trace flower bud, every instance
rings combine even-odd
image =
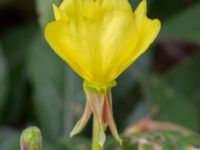
[[[30,127],[26,129],[22,132],[20,143],[21,147],[21,150],[41,150],[42,148],[42,138],[41,134],[40,129],[39,129],[36,127]]]

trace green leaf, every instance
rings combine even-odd
[[[37,12],[39,16],[39,22],[43,30],[47,24],[54,19],[53,16],[53,9],[52,5],[54,4],[58,4],[62,1],[60,0],[36,0],[36,4]]]
[[[63,94],[64,68],[62,63],[48,46],[43,37],[39,29],[35,34],[35,35],[30,46],[30,50],[27,59],[27,70],[29,78],[33,87],[33,97],[34,109],[40,124],[41,129],[46,137],[52,139],[52,140],[61,135],[63,131],[62,117],[63,107]]]
[[[148,4],[149,8],[148,12],[152,19],[153,18],[155,17],[160,19],[162,20],[166,20],[167,22],[167,19],[173,16],[179,12],[180,12],[185,9],[189,6],[185,1],[181,0],[176,0],[172,2],[172,1],[165,0],[159,1],[161,0],[150,0],[150,1],[148,0]]]
[[[57,144],[50,142],[52,141],[43,140],[43,145],[42,146],[43,150],[61,150]]]
[[[116,96],[116,99],[121,99],[122,96],[129,90],[134,87],[136,87],[138,81],[136,80],[139,80],[148,74],[150,70],[150,67],[152,59],[152,53],[150,49],[148,52],[143,55],[132,65],[124,72],[122,74],[117,80],[117,84],[119,84],[114,88],[113,93],[114,91],[114,99]],[[130,80],[127,80],[128,79]]]
[[[136,123],[143,118],[145,118],[149,112],[150,104],[146,101],[142,99],[141,99],[138,104],[137,103],[131,113],[129,113],[129,115],[126,121],[126,127],[132,125]]]
[[[150,51],[146,53],[140,58],[117,79],[117,85],[114,89],[113,87],[113,103],[114,115],[117,116],[115,120],[118,126],[118,129],[122,128],[126,125],[125,121],[122,122],[122,118],[128,117],[133,109],[133,108],[140,98],[139,95],[140,94],[138,88],[139,80],[145,76],[149,74],[149,73],[151,62],[152,55],[151,51]],[[115,109],[119,108],[119,106],[121,106],[119,111],[115,111]]]
[[[200,72],[199,68],[200,64],[200,53],[197,53],[192,56],[192,57],[187,59],[181,63],[176,66],[166,74],[163,78],[168,84],[168,85],[175,90],[173,91],[185,98],[187,101],[195,106],[194,109],[198,111],[198,114],[200,114],[199,108],[200,106],[200,77]],[[200,119],[199,122],[200,124]]]
[[[3,128],[5,129],[0,129],[0,146],[1,144],[0,148],[3,150],[20,150],[20,142],[19,144],[20,137],[20,133],[12,129],[7,129]]]
[[[6,101],[8,86],[8,70],[6,61],[4,56],[3,53],[1,45],[0,46],[0,123],[3,115],[4,108]]]
[[[30,52],[27,61],[28,66],[27,66],[29,77],[33,86],[34,93],[33,94],[33,100],[35,107],[35,111],[41,125],[41,128],[44,132],[46,136],[52,139],[63,135],[68,137],[70,132],[78,119],[83,112],[83,110],[85,99],[82,88],[82,80],[62,61],[48,46],[39,30],[37,34],[36,34],[32,44],[30,46]]]
[[[163,78],[177,93],[182,95],[188,99],[188,100],[198,102],[196,101],[200,100],[200,72],[199,68],[200,64],[200,52],[196,53],[191,57],[186,59],[182,62],[173,68],[165,74]]]
[[[168,150],[189,150],[189,148],[193,147],[200,148],[200,141],[199,143],[200,136],[198,135],[185,135],[181,133],[175,131],[171,131],[162,130],[158,131],[152,131],[140,133],[137,133],[124,137],[124,143],[123,150],[130,150],[130,146],[131,147],[133,147],[131,150],[138,150],[147,150],[159,149]],[[133,146],[137,146],[137,148],[133,148],[135,147]]]
[[[120,145],[116,143],[113,139],[108,138],[105,147],[105,149],[124,150],[155,150],[159,149],[168,150],[192,150],[192,147],[197,149],[200,148],[200,140],[199,142],[200,136],[196,134],[194,134],[186,135],[182,133],[176,131],[162,130],[156,130],[154,131],[150,131],[133,133],[131,134],[122,136],[123,138],[123,147],[120,147]]]
[[[146,99],[150,104],[150,106],[155,106],[159,108],[159,112],[157,115],[157,119],[162,120],[173,122],[184,126],[194,130],[198,130],[199,126],[199,119],[197,111],[195,110],[195,106],[184,98],[184,96],[180,95],[163,80],[162,80],[157,77],[151,76],[153,77],[147,78],[143,84],[144,91],[144,95]],[[184,115],[182,111],[182,110],[184,110]]]
[[[84,137],[74,137],[76,138],[72,138],[68,140],[64,139],[63,138],[60,142],[61,148],[63,150],[87,150],[91,149],[91,144],[90,140]]]
[[[65,69],[64,90],[64,129],[64,133],[67,137],[68,136],[73,128],[74,128],[75,124],[80,118],[83,113],[85,105],[85,101],[86,101],[85,95],[83,92],[82,79],[79,78],[78,75],[65,64],[66,65]]]
[[[164,25],[163,23],[162,31],[160,34],[160,39],[161,41],[166,40],[177,39],[188,40],[188,41],[200,43],[200,22],[199,18],[200,10],[200,3],[197,3],[197,4],[188,9],[184,10],[183,12],[176,15],[169,19],[168,20]]]
[[[139,87],[143,79],[149,76],[152,62],[152,50],[153,46],[144,54],[130,67],[117,79],[117,85],[118,86],[113,89],[113,105],[115,120],[119,131],[123,129],[128,125],[126,124],[132,123],[141,119],[140,117],[146,116],[147,111],[148,113],[148,109],[147,105],[141,108],[141,109],[137,107],[141,100],[141,92]]]
[[[35,32],[37,28],[36,24],[32,23],[29,23],[22,26],[11,29],[3,35],[2,36],[2,45],[7,63],[7,68],[9,72],[8,79],[9,77],[9,87],[8,91],[9,93],[8,98],[9,100],[6,109],[5,107],[5,112],[6,116],[4,116],[5,120],[10,123],[14,124],[18,124],[24,116],[23,117],[24,114],[28,115],[28,113],[25,105],[30,102],[28,98],[28,89],[26,72],[25,67],[25,60],[27,56],[27,53],[29,49],[28,46],[31,41],[33,33]],[[26,111],[26,113],[23,112]]]

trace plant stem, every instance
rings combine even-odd
[[[92,145],[92,150],[102,150],[101,146],[98,144],[98,124],[96,119],[95,118],[94,116],[93,119],[93,132]]]

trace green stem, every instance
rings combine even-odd
[[[102,150],[101,146],[98,144],[98,123],[96,119],[95,118],[94,116],[93,119],[93,131],[92,146],[92,150]]]

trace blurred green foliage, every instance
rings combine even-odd
[[[31,125],[36,125],[41,129],[44,139],[44,150],[79,150],[90,149],[90,132],[91,124],[80,137],[76,137],[72,139],[68,138],[70,131],[83,112],[85,101],[85,97],[82,88],[82,80],[59,58],[55,55],[46,42],[44,38],[43,31],[46,24],[53,19],[52,3],[59,4],[61,0],[36,0],[34,6],[39,18],[8,28],[0,34],[0,150],[19,150],[19,140],[21,129]],[[155,107],[158,111],[153,115],[153,119],[171,122],[184,126],[196,132],[200,132],[200,44],[200,0],[149,0],[149,16],[162,19],[162,29],[156,43],[152,45],[149,51],[144,55],[118,79],[118,86],[113,89],[114,114],[121,134],[127,126],[131,125],[150,114]],[[123,149],[119,147],[116,142],[109,138],[105,147],[106,150],[117,149],[132,150],[136,149],[143,150],[151,150],[156,145],[163,147],[164,150],[178,150],[198,148],[200,144],[200,140],[199,136],[185,136],[178,132],[162,131],[138,133],[124,138],[125,142]],[[176,56],[176,60],[162,70],[156,69],[158,65],[166,64],[165,59],[156,59],[157,55],[166,54],[165,49],[167,49],[167,53],[172,53],[172,55],[164,55],[171,62],[170,56]],[[137,6],[139,0],[130,0],[133,7]],[[141,144],[141,139],[146,140],[146,144]],[[4,3],[0,4],[4,8]],[[175,43],[172,48],[171,43]]]
[[[134,134],[125,138],[125,143],[123,147],[124,150],[155,150],[159,149],[170,150],[188,150],[199,149],[200,144],[199,139],[200,137],[196,135],[197,136],[194,136],[184,135],[178,132],[171,131],[167,131],[159,130],[161,131],[148,132],[144,133]]]

